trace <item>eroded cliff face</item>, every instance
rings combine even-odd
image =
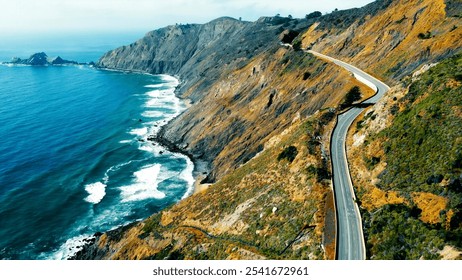
[[[187,96],[193,101],[198,101],[206,95],[204,91],[220,77],[223,72],[244,67],[250,59],[272,47],[278,42],[278,35],[286,28],[290,28],[300,30],[307,26],[307,21],[290,20],[278,17],[263,19],[256,22],[249,22],[241,21],[231,18],[223,17],[205,24],[196,24],[174,25],[149,32],[143,38],[128,46],[124,46],[107,53],[98,61],[97,66],[105,68],[139,71],[155,74],[166,74],[178,76],[182,82],[178,90],[179,95],[183,93],[194,86],[194,90]],[[285,24],[285,28],[281,27]]]
[[[392,84],[422,64],[442,59],[458,52],[462,47],[462,29],[459,16],[460,10],[453,0],[424,1],[376,1],[362,8],[334,12],[325,16],[301,20],[278,18],[263,18],[256,22],[243,22],[228,18],[222,18],[203,25],[177,25],[150,32],[142,39],[131,45],[117,49],[105,55],[99,62],[98,66],[176,75],[183,81],[178,90],[178,94],[191,100],[193,104],[190,110],[166,126],[160,133],[160,138],[179,147],[203,162],[204,171],[210,173],[206,181],[213,182],[249,159],[259,151],[270,135],[280,133],[297,111],[305,118],[329,102],[329,96],[316,94],[319,90],[318,85],[308,85],[310,79],[304,80],[282,71],[289,64],[305,63],[306,72],[317,74],[319,69],[310,69],[309,63],[293,54],[283,54],[277,47],[283,34],[300,34],[294,41],[302,41],[302,47],[310,48],[354,64]],[[275,64],[276,59],[286,59],[285,63]],[[333,77],[326,74],[322,79],[330,81]],[[300,106],[307,101],[308,106]]]

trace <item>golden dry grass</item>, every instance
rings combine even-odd
[[[462,31],[460,18],[446,16],[444,0],[413,0],[409,1],[393,1],[390,7],[369,18],[361,25],[358,20],[347,30],[339,29],[325,30],[315,25],[308,29],[303,36],[303,47],[313,45],[313,49],[354,64],[385,80],[392,81],[391,77],[396,77],[393,69],[399,70],[417,61],[424,63],[444,54],[449,50],[456,50],[462,48]],[[419,33],[426,34],[431,33],[430,39],[419,39]],[[355,38],[343,48],[343,45],[349,37]],[[455,25],[460,27],[453,29]]]
[[[422,210],[420,218],[423,222],[431,224],[436,224],[441,222],[440,214],[442,210],[445,210],[447,206],[448,200],[447,198],[439,196],[434,194],[422,192],[416,192],[411,194],[412,199],[418,208]]]

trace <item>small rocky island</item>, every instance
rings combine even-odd
[[[93,62],[87,63],[80,63],[75,61],[67,60],[64,59],[59,56],[53,58],[48,56],[46,53],[42,52],[38,53],[36,53],[32,55],[28,58],[27,59],[23,59],[16,57],[14,57],[10,62],[6,62],[4,63],[17,64],[36,66],[51,66],[72,65],[91,65],[95,64]]]

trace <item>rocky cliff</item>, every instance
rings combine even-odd
[[[288,56],[284,57],[277,50],[280,40],[302,42],[302,47],[316,50],[355,64],[394,84],[401,77],[410,73],[419,65],[450,56],[462,49],[461,36],[462,28],[458,28],[458,13],[451,1],[387,1],[375,1],[365,7],[343,11],[337,11],[321,17],[307,17],[301,20],[278,17],[262,18],[256,22],[243,22],[229,18],[221,18],[202,25],[176,25],[150,32],[142,39],[130,45],[111,51],[101,58],[97,65],[104,67],[177,75],[182,82],[177,93],[195,103],[190,110],[166,126],[159,135],[160,140],[175,145],[204,163],[204,171],[210,173],[206,181],[214,182],[227,172],[245,162],[258,152],[270,135],[280,133],[288,123],[287,116],[299,110],[282,100],[278,100],[279,91],[305,91],[306,87],[298,83],[288,83],[288,87],[274,73],[275,67],[285,67],[284,63],[265,69],[275,57],[294,63]],[[302,115],[306,116],[321,108],[323,102],[316,101],[319,96],[313,99]],[[247,106],[252,101],[261,105],[259,109],[248,113]],[[267,104],[270,97],[274,101],[280,101],[267,108],[262,104]],[[276,108],[278,113],[268,118],[264,116]],[[426,35],[428,30],[432,35],[428,38],[419,39],[419,34]],[[249,132],[249,128],[266,131],[262,133]],[[308,86],[312,92],[317,92],[319,88]],[[300,102],[289,100],[300,107]]]
[[[256,22],[243,22],[228,18],[222,18],[203,25],[175,25],[151,32],[134,44],[117,49],[105,55],[97,64],[101,67],[177,75],[182,81],[178,94],[193,101],[190,108],[162,129],[158,139],[183,150],[207,165],[205,182],[214,183],[209,188],[188,198],[142,222],[97,237],[94,243],[81,252],[78,258],[151,259],[177,258],[195,259],[208,258],[218,259],[301,258],[319,259],[332,258],[335,252],[332,199],[328,152],[330,135],[338,108],[351,88],[359,85],[362,99],[373,93],[355,80],[348,72],[305,53],[281,45],[280,41],[326,53],[353,63],[394,84],[425,62],[436,62],[461,50],[460,6],[451,1],[401,0],[396,1],[377,1],[362,8],[336,12],[323,16],[312,12],[303,20],[277,17],[263,18]]]
[[[215,82],[224,71],[240,68],[246,65],[249,59],[267,50],[278,43],[278,36],[283,30],[288,28],[300,30],[307,26],[308,22],[288,19],[279,17],[269,18],[262,18],[256,22],[246,22],[227,17],[223,17],[204,24],[177,24],[149,32],[146,36],[131,45],[122,47],[109,52],[102,57],[97,64],[100,67],[148,72],[154,74],[168,74],[178,76],[182,82],[178,92],[183,93],[192,87],[196,89],[187,96],[195,102],[204,96],[203,90]],[[286,27],[282,27],[284,23]]]

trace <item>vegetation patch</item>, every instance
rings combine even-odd
[[[367,212],[363,214],[364,225],[366,234],[368,254],[372,259],[393,260],[407,260],[412,259],[416,260],[422,257],[425,259],[439,259],[439,251],[443,249],[445,244],[444,235],[438,230],[427,225],[418,219],[419,211],[402,204],[398,205],[386,205],[372,213]]]
[[[376,166],[383,166],[374,185],[387,195],[394,191],[404,198],[404,203],[380,205],[375,208],[362,211],[368,252],[368,256],[373,259],[433,259],[441,257],[440,252],[444,246],[452,246],[460,250],[462,246],[462,188],[460,182],[462,178],[462,135],[462,120],[459,109],[462,105],[461,83],[455,83],[457,73],[462,73],[462,55],[460,54],[442,62],[421,75],[419,79],[410,83],[407,91],[402,98],[396,100],[393,106],[393,118],[390,126],[381,131],[366,138],[366,143],[379,143],[384,154],[374,157],[363,153],[363,165],[373,174]],[[362,199],[372,196],[360,190],[358,197]]]
[[[361,95],[362,95],[360,88],[358,86],[354,86],[348,91],[346,95],[343,104],[342,102],[342,107],[345,108],[352,105],[355,102],[361,99]]]
[[[378,157],[372,156],[371,158],[363,157],[365,164],[368,169],[368,170],[372,170],[379,162],[380,164],[380,157]]]
[[[458,157],[461,153],[460,149],[462,140],[462,119],[453,112],[453,106],[462,106],[462,94],[460,94],[461,87],[448,87],[447,85],[453,74],[459,72],[462,67],[462,57],[460,55],[436,66],[411,85],[407,94],[399,101],[404,109],[396,115],[392,125],[379,134],[378,138],[389,139],[382,144],[386,154],[386,160],[388,167],[380,176],[382,187],[386,189],[397,189],[410,191],[424,191],[439,194],[442,190],[436,186],[444,180],[448,181],[457,179],[461,174],[458,162]]]
[[[278,161],[280,161],[284,159],[287,159],[290,163],[293,162],[298,153],[298,151],[296,147],[294,146],[290,146],[286,148],[278,155]]]
[[[432,33],[429,31],[425,32],[427,33],[420,33],[418,34],[418,38],[424,40],[432,38]]]

